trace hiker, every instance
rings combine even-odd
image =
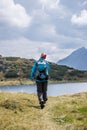
[[[34,63],[31,74],[31,77],[30,77],[32,81],[35,80],[36,82],[37,89],[37,93],[38,99],[42,110],[45,106],[45,104],[48,99],[47,97],[47,93],[48,79],[49,76],[48,73],[50,67],[48,62],[44,59],[46,59],[46,54],[42,53],[39,60]]]

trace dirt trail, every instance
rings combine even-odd
[[[37,114],[40,114],[40,118],[36,121],[38,121],[38,125],[41,126],[42,126],[40,130],[61,130],[61,127],[59,126],[53,121],[52,116],[51,110],[55,105],[55,104],[59,102],[57,101],[53,102],[55,101],[51,99],[52,100],[49,99],[46,104],[44,108],[45,109],[40,109],[40,106],[38,110],[36,108]],[[38,129],[37,128],[37,130],[38,130]]]

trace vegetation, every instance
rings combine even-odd
[[[28,59],[17,57],[4,57],[0,56],[0,80],[0,84],[2,84],[1,82],[8,81],[6,80],[11,80],[11,81],[15,79],[15,80],[19,81],[17,80],[22,81],[20,80],[21,78],[23,82],[24,79],[28,79],[29,81],[29,78],[31,71],[33,65],[35,61],[34,59]],[[82,71],[76,70],[72,68],[70,68],[66,66],[61,66],[51,62],[49,62],[50,66],[51,70],[50,68],[50,74],[49,72],[50,78],[50,80],[53,81],[61,82],[65,82],[69,81],[67,82],[80,81],[87,81],[87,71]]]
[[[37,99],[37,95],[33,94],[19,93],[2,93],[1,91],[0,96],[0,130],[86,130],[87,128],[87,106],[86,102],[87,98],[87,93],[82,93],[71,95],[66,95],[55,97],[48,97],[48,101],[44,109],[40,109],[40,107]]]

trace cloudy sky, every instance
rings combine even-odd
[[[57,62],[58,60],[63,58],[67,56],[72,52],[77,49],[82,47],[86,47],[87,49],[87,0],[71,0],[73,1],[67,0],[0,0],[0,54],[3,56],[18,56],[30,59],[31,58],[38,59],[41,53],[43,52],[47,53],[47,60],[54,62]]]

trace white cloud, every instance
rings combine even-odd
[[[40,1],[42,4],[43,8],[47,7],[52,9],[57,8],[58,5],[60,0],[40,0]]]
[[[14,0],[1,0],[0,3],[0,21],[3,22],[7,23],[12,26],[22,27],[26,27],[30,25],[31,17],[26,13],[25,9],[22,5],[18,4],[16,4],[15,5]]]
[[[6,40],[6,41],[4,40],[0,41],[0,54],[4,56],[14,56],[21,57],[30,58],[28,59],[32,58],[37,59],[39,58],[41,53],[45,52],[47,55],[47,60],[49,61],[53,61],[55,62],[58,58],[60,55],[61,54],[58,54],[59,49],[57,44],[53,43],[53,44],[49,42],[41,42],[37,41],[39,42],[28,40],[30,39],[22,38],[21,39],[15,40]]]
[[[80,14],[81,15],[74,14],[71,19],[71,21],[73,24],[82,25],[87,25],[87,10],[82,10]]]
[[[82,25],[87,25],[87,11],[85,8],[86,6],[86,0],[84,3],[85,6],[80,6],[78,5],[78,1],[73,0],[71,3],[71,1],[61,0],[24,0],[0,0],[0,34],[0,39],[3,39],[2,41],[0,40],[0,54],[4,56],[18,56],[27,58],[31,58],[38,59],[40,55],[40,53],[44,52],[47,53],[47,60],[56,62],[57,60],[65,57],[70,54],[73,50],[74,49],[79,48],[83,46],[87,47],[87,38],[86,33],[87,35],[87,29],[83,27],[79,28],[74,28],[70,22],[70,18],[72,14],[76,11],[76,12],[80,10],[80,8],[84,8],[85,10],[81,11],[79,15],[76,14],[72,16],[72,22],[73,24]],[[6,23],[10,25],[12,27],[8,27],[8,25],[4,26],[3,25],[5,24],[2,23]],[[27,27],[30,26],[30,29],[26,28],[25,31],[23,28]],[[23,30],[17,29],[13,27],[19,27]],[[31,16],[27,14],[27,13],[31,14]],[[7,39],[13,39],[11,40],[5,40]],[[31,24],[32,21],[32,26]]]
[[[47,59],[48,61],[57,62],[58,60],[63,58],[69,55],[73,50],[73,49],[78,48],[82,47],[80,46],[84,46],[86,47],[87,45],[85,41],[82,41],[81,40],[82,39],[73,39],[72,44],[73,43],[72,45],[70,44],[71,40],[69,41],[67,37],[67,39],[62,37],[61,37],[59,41],[57,42],[59,43],[46,42],[36,41],[32,41],[26,38],[22,38],[14,40],[0,40],[0,55],[7,56],[11,56],[22,57],[30,59],[32,58],[37,60],[40,56],[41,53],[45,52],[47,55]],[[74,43],[73,41],[76,41],[78,43],[77,46]],[[74,44],[75,45],[75,46],[76,47],[72,47],[72,46]],[[82,42],[80,44],[80,40]],[[70,43],[67,43],[68,42]]]
[[[60,18],[61,19],[62,17],[62,19],[66,17],[69,13],[68,11],[64,6],[60,4],[60,0],[39,0],[42,6],[42,10],[43,10],[51,16],[54,17],[54,16]]]

